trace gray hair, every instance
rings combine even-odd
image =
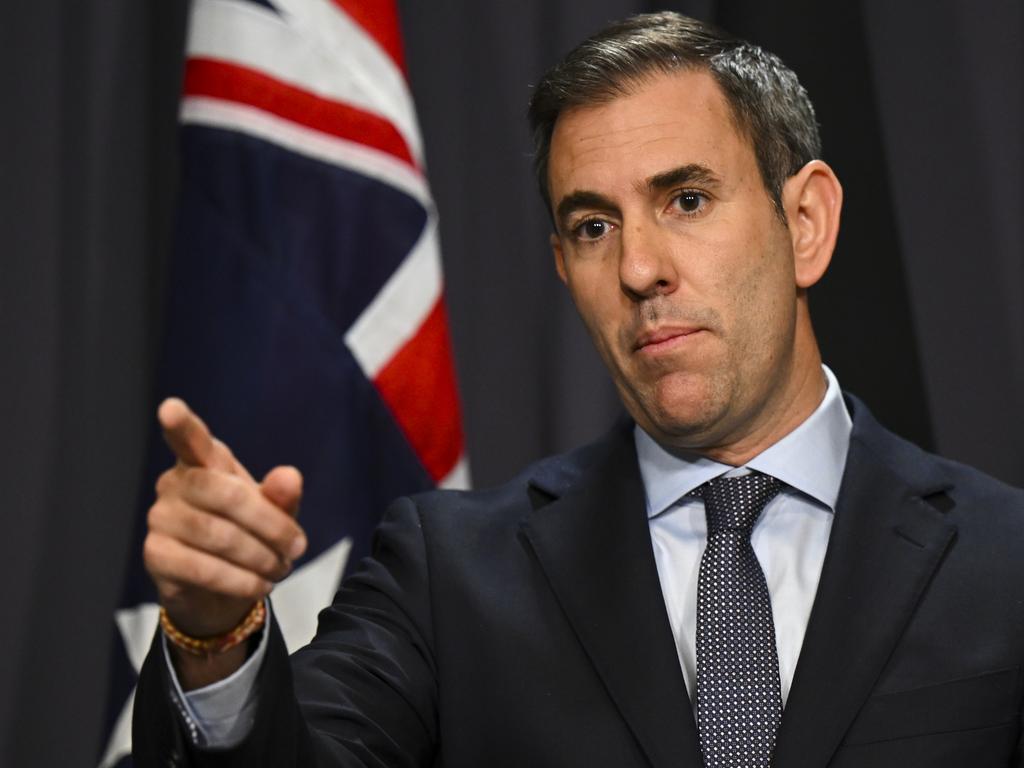
[[[580,44],[546,74],[535,89],[530,102],[528,116],[535,146],[534,166],[541,193],[550,211],[551,203],[547,177],[551,139],[557,119],[563,111],[574,107],[598,105],[627,94],[649,75],[679,71],[706,71],[712,75],[724,94],[737,129],[751,141],[765,188],[784,223],[785,219],[781,197],[783,183],[808,162],[821,156],[821,145],[813,106],[795,74],[775,55],[759,47],[732,37],[712,26],[674,12],[637,15],[613,24]]]

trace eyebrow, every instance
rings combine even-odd
[[[697,163],[684,165],[655,175],[646,180],[646,188],[650,191],[660,191],[683,184],[698,183],[708,185],[718,185],[720,181],[716,174],[706,166]]]
[[[674,168],[650,177],[640,186],[652,192],[662,191],[679,185],[698,183],[706,185],[716,185],[720,183],[718,176],[708,167],[698,163],[692,163]],[[556,209],[556,218],[560,228],[564,227],[569,216],[575,211],[582,208],[589,208],[616,214],[620,213],[618,205],[600,193],[584,190],[576,190],[562,198]]]

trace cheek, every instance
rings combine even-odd
[[[591,337],[602,356],[610,363],[609,353],[614,349],[618,330],[618,309],[614,303],[614,295],[597,280],[582,280],[580,275],[573,275],[568,282],[570,293],[578,313]]]
[[[792,270],[787,268],[787,262],[783,253],[762,252],[762,256],[734,286],[732,312],[737,333],[737,352],[750,360],[765,360],[777,357],[779,345],[791,337],[795,315],[795,288]]]

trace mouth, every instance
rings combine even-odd
[[[641,334],[637,337],[634,350],[645,355],[655,355],[672,351],[695,340],[705,329],[693,326],[667,326],[648,331]]]

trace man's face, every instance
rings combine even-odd
[[[633,418],[663,444],[709,452],[747,440],[752,433],[767,431],[776,411],[787,409],[786,393],[792,391],[797,296],[791,240],[764,186],[750,142],[734,126],[726,100],[711,76],[703,71],[654,75],[607,104],[568,110],[557,121],[551,142],[549,181],[557,226],[553,243],[558,269]]]

